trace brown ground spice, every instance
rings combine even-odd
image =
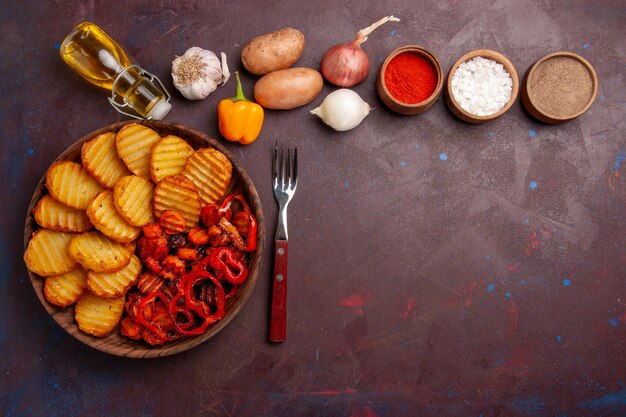
[[[530,99],[537,109],[546,114],[563,117],[579,113],[587,105],[593,94],[593,79],[587,68],[578,60],[564,56],[550,58],[543,62],[536,68],[532,77],[529,81],[529,87]]]

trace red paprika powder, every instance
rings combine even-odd
[[[392,59],[388,64],[385,71],[384,78],[387,89],[394,98],[399,101],[408,104],[416,104],[425,100],[431,96],[437,87],[438,81],[438,77],[436,69],[430,61],[422,55],[412,52],[403,52]]]

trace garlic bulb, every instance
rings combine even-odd
[[[182,95],[188,99],[193,100],[203,99],[207,97],[221,84],[225,84],[230,76],[225,53],[221,53],[222,63],[215,54],[211,51],[196,47],[192,47],[187,50],[184,55],[176,58],[172,63],[172,69],[171,73],[175,87],[180,91]]]
[[[349,89],[339,89],[329,94],[323,101],[319,107],[309,112],[318,116],[328,125],[337,131],[345,131],[350,130],[358,126],[371,110],[370,106],[355,92]]]

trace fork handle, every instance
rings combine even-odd
[[[275,240],[274,263],[274,273],[272,277],[272,297],[269,340],[273,342],[283,342],[286,338],[286,320],[287,280],[288,258],[288,240]]]

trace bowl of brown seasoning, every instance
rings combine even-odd
[[[535,62],[527,71],[523,78],[522,97],[522,102],[528,113],[537,119],[546,123],[553,124],[562,123],[577,118],[589,109],[596,98],[598,86],[598,78],[593,66],[585,59],[576,53],[559,51],[547,55]]]

